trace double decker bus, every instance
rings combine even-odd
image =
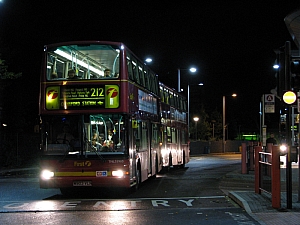
[[[89,187],[116,187],[129,188],[134,186],[138,188],[139,184],[160,172],[164,167],[181,166],[188,162],[189,157],[187,140],[186,103],[185,98],[175,91],[159,82],[157,75],[132,53],[124,44],[117,42],[91,41],[77,41],[45,45],[44,50],[41,75],[39,108],[41,136],[40,183],[40,188],[59,188],[63,194]]]
[[[186,98],[178,93],[173,89],[160,82],[159,84],[160,90],[160,105],[161,127],[163,131],[161,153],[162,154],[163,166],[168,169],[172,166],[184,167],[187,162],[189,162],[189,154],[188,135],[187,116],[188,116],[186,112],[187,106]]]

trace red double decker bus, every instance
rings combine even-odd
[[[186,103],[185,98],[175,91],[158,82],[158,76],[121,43],[115,42],[89,41],[80,41],[54,44],[45,46],[44,51],[40,87],[40,103],[39,107],[41,135],[40,188],[59,188],[63,194],[73,190],[80,190],[84,187],[120,187],[129,188],[134,186],[137,188],[140,183],[155,175],[164,167],[183,165],[188,162],[189,154],[187,142]]]

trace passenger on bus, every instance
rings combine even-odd
[[[99,143],[103,143],[104,139],[104,134],[102,133],[100,134],[99,135],[99,139],[98,137]]]
[[[102,146],[101,151],[108,152],[114,151],[114,145],[113,141],[107,140],[106,139],[103,143],[103,148]]]
[[[92,139],[96,139],[94,140],[99,141],[98,138],[99,140],[98,135],[98,134],[99,133],[95,132],[94,131]]]
[[[57,79],[58,77],[57,73],[52,73],[51,75],[51,79]]]
[[[57,142],[61,144],[70,144],[72,140],[74,140],[75,139],[71,133],[70,132],[70,128],[68,124],[64,124],[63,128],[63,132],[58,135],[57,138]]]
[[[99,150],[103,147],[102,146],[97,140],[98,139],[93,138],[91,144],[92,142],[92,146],[95,151],[101,151]]]
[[[119,143],[119,139],[117,135],[114,131],[114,130],[109,129],[108,132],[108,136],[106,142],[110,144],[106,144],[109,145],[112,149],[116,149]]]
[[[104,77],[111,77],[111,73],[110,69],[105,69],[104,72]]]
[[[68,71],[68,79],[78,79],[78,76],[76,76],[76,71],[72,69]]]

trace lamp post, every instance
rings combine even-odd
[[[181,92],[180,87],[180,69],[178,67],[178,92]]]
[[[194,117],[193,120],[195,121],[195,125],[196,129],[195,128],[196,132],[196,137],[195,135],[196,139],[197,142],[197,122],[199,121],[199,117]]]
[[[188,70],[193,73],[194,73],[198,70],[196,68],[192,67],[188,69],[182,69],[178,68],[178,92],[181,92],[180,86],[180,82],[181,70]]]
[[[225,153],[225,145],[226,141],[225,132],[226,125],[225,121],[226,123],[225,118],[225,103],[226,99],[225,101],[225,96],[223,96],[223,153]],[[233,94],[230,96],[235,97],[237,96],[237,94]]]
[[[225,153],[225,96],[223,96],[223,153]]]
[[[212,122],[212,137],[214,140],[214,123],[217,121],[215,120],[210,121]]]
[[[188,97],[187,102],[188,100],[188,116],[187,114],[188,122],[187,120],[188,126],[188,137],[189,135],[189,127],[190,123],[189,114],[190,114],[189,111],[190,98],[189,100],[190,97],[188,96],[190,95],[189,88],[189,83],[188,81],[187,93]],[[180,73],[181,69],[180,68],[178,68],[178,92],[181,92],[180,87]],[[194,73],[198,70],[196,68],[192,67],[189,69],[182,69],[183,70],[188,70],[192,73]]]

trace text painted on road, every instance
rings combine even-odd
[[[49,210],[70,210],[74,209],[78,210],[82,209],[97,210],[121,210],[141,208],[147,208],[176,207],[186,208],[187,207],[197,207],[204,206],[205,202],[209,202],[211,207],[213,201],[209,198],[205,198],[195,197],[197,198],[183,199],[149,199],[117,200],[86,200],[66,201],[50,200],[27,202],[0,202],[0,208],[5,211],[14,210],[18,211],[21,210],[42,210],[40,211]],[[221,207],[228,202],[224,196],[214,196],[215,199],[220,199],[217,201],[215,201],[216,206]]]

